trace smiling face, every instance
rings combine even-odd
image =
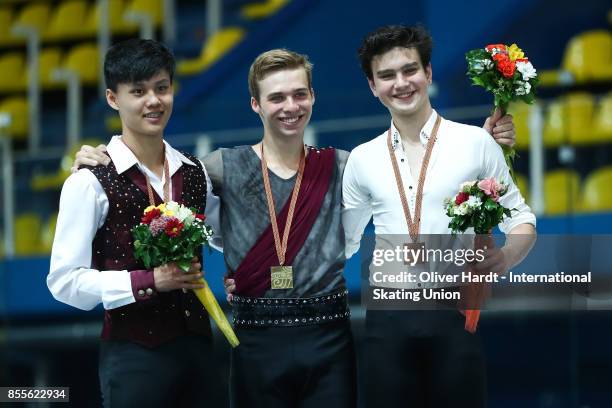
[[[258,82],[259,94],[259,101],[255,97],[251,97],[251,107],[260,117],[264,126],[265,133],[273,137],[303,137],[304,130],[310,119],[315,98],[313,90],[308,85],[307,73],[303,67],[289,69],[283,69],[270,73]]]
[[[428,93],[428,89],[432,79],[431,65],[423,67],[418,52],[415,48],[396,47],[384,53],[373,58],[371,63],[373,78],[368,80],[372,92],[391,113],[395,117],[408,117],[423,114],[431,108]]]
[[[116,93],[107,88],[106,95],[108,104],[114,109],[118,111],[121,118],[123,136],[163,136],[163,132],[172,113],[173,101],[173,90],[171,78],[167,71],[162,70],[149,79],[133,83],[118,83]]]

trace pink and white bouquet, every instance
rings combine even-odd
[[[212,227],[204,223],[206,216],[180,204],[172,201],[155,206],[150,206],[145,209],[140,224],[132,229],[134,241],[134,255],[136,259],[141,260],[147,269],[173,262],[186,273],[189,269],[194,257],[198,255],[202,245],[208,245],[213,235]],[[202,277],[198,282],[205,286],[199,289],[193,289],[196,295],[214,321],[225,336],[232,347],[236,347],[239,342],[233,330],[206,281]]]
[[[489,234],[491,230],[501,222],[504,217],[511,217],[511,210],[502,206],[499,202],[500,198],[507,192],[507,186],[502,183],[498,183],[493,177],[485,179],[465,182],[460,185],[459,191],[453,199],[447,198],[444,204],[447,216],[451,218],[449,226],[453,234],[460,232],[465,232],[468,228],[473,227],[476,234]]]

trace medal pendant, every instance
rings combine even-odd
[[[289,289],[293,288],[293,275],[292,266],[283,265],[281,266],[275,266],[271,267],[271,289]]]

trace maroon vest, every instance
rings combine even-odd
[[[101,338],[112,340],[128,340],[149,347],[154,347],[190,332],[210,336],[211,332],[208,314],[192,291],[175,290],[168,292],[156,292],[155,296],[117,308],[105,311],[105,315]],[[89,167],[101,184],[108,198],[109,210],[104,225],[98,230],[92,245],[92,267],[99,270],[141,270],[145,269],[141,262],[134,259],[131,229],[139,223],[144,210],[149,204],[144,175],[138,169],[136,165],[119,175],[112,161],[108,166]],[[204,213],[206,198],[206,178],[200,163],[195,157],[184,154],[198,166],[184,165],[172,176],[173,200]],[[155,193],[157,204],[161,202]]]

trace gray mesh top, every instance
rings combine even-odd
[[[239,146],[233,148],[216,150],[205,157],[203,161],[212,182],[213,192],[221,198],[221,231],[225,261],[229,271],[234,271],[263,232],[270,224],[270,220],[261,171],[261,161],[251,146]],[[333,292],[346,288],[343,273],[345,258],[344,251],[345,243],[341,220],[342,176],[348,155],[346,151],[336,150],[336,166],[332,174],[329,188],[326,194],[319,214],[303,246],[292,263],[294,278],[294,288],[285,290],[268,290],[264,297],[313,297]],[[278,215],[290,196],[295,183],[296,176],[284,180],[269,170],[271,187]]]

